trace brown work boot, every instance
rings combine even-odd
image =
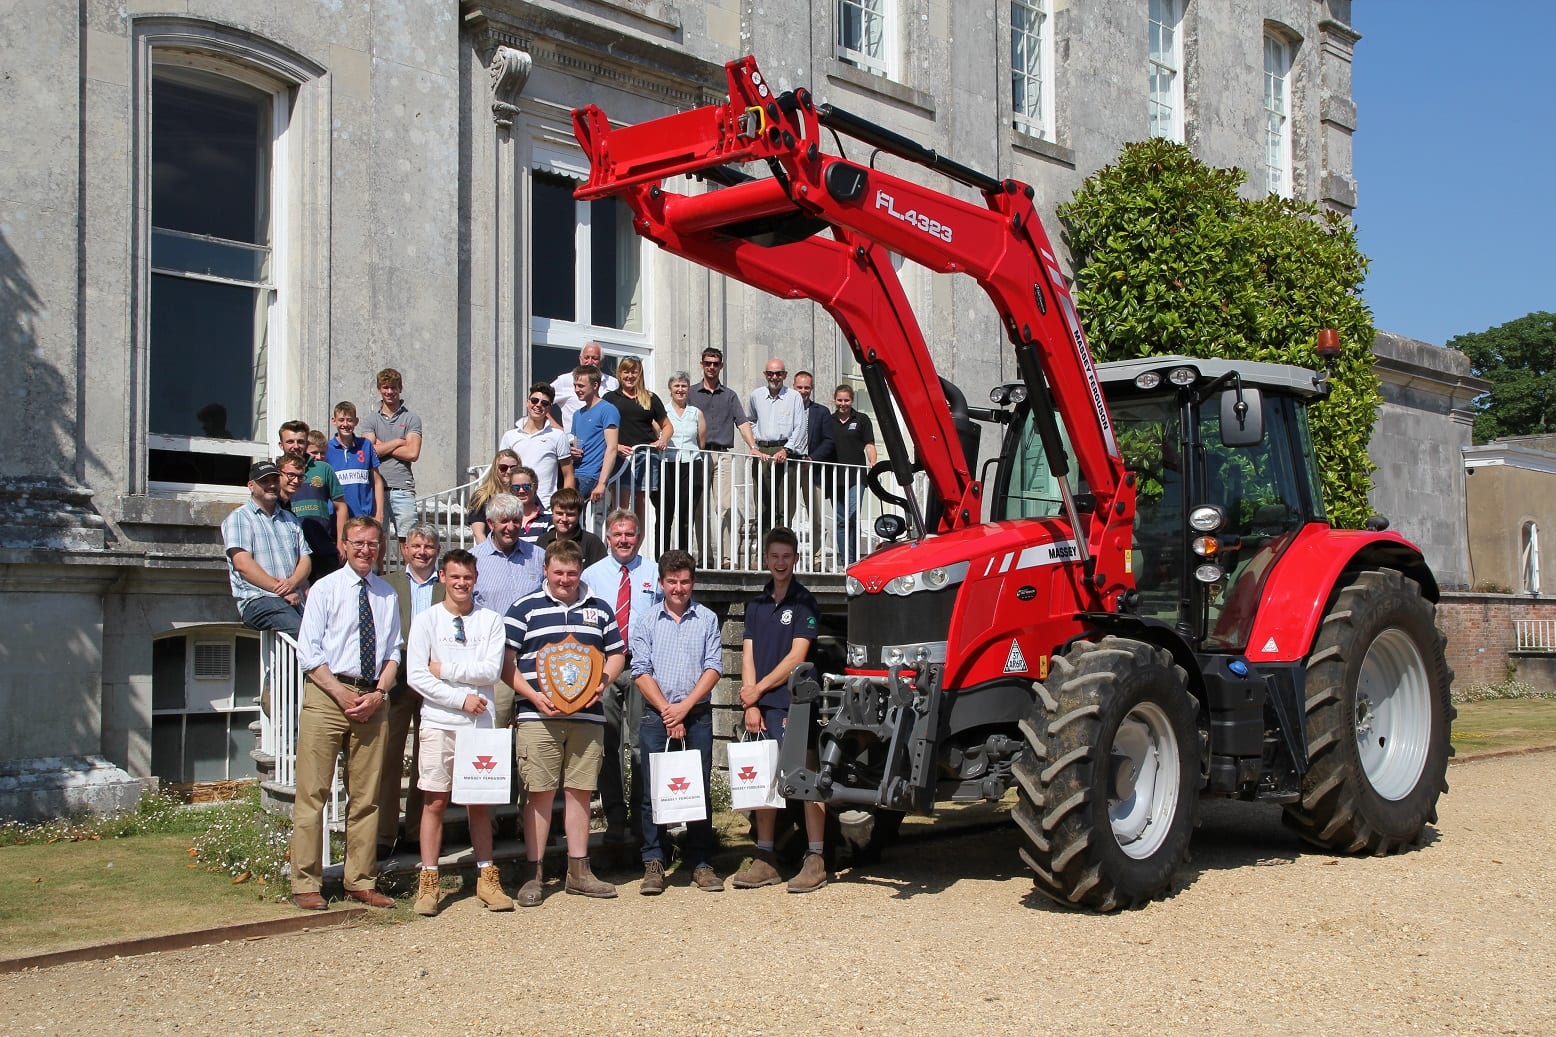
[[[692,875],[693,882],[700,890],[713,892],[724,891],[724,879],[718,875],[710,865],[702,865],[695,868]]]
[[[800,872],[787,884],[787,892],[792,893],[804,893],[818,890],[827,884],[829,878],[823,857],[820,853],[808,852],[805,857]]]
[[[616,898],[617,894],[615,886],[598,879],[592,873],[589,857],[574,858],[568,857],[568,871],[564,888],[566,893],[602,899]]]
[[[737,888],[745,889],[761,887],[776,884],[783,880],[776,866],[776,858],[772,851],[759,850],[751,862],[732,877],[732,884]]]
[[[419,870],[417,895],[413,905],[414,912],[423,916],[432,917],[438,913],[441,897],[439,873],[436,868]]]
[[[533,861],[528,863],[533,869],[533,876],[520,887],[516,902],[522,907],[535,907],[541,904],[543,897],[544,876],[543,875],[544,865],[543,861]]]
[[[495,864],[489,864],[479,869],[477,881],[476,893],[488,911],[512,911],[516,905],[503,889],[498,868]]]
[[[666,885],[664,863],[656,859],[644,861],[644,876],[640,889],[640,894],[647,896],[659,895],[664,892]]]

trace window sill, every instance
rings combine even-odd
[[[1018,129],[1012,128],[1010,134],[1011,146],[1017,150],[1061,164],[1072,169],[1076,168],[1076,159],[1074,150],[1026,133]]]
[[[883,76],[875,75],[858,68],[839,59],[834,59],[833,66],[827,73],[827,77],[831,82],[846,84],[866,92],[911,108],[931,118],[935,116],[934,97]]]
[[[248,496],[244,490],[235,488],[225,491],[175,493],[154,484],[149,495],[122,495],[118,496],[119,521],[126,525],[219,527],[223,519]]]

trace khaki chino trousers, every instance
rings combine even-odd
[[[324,814],[338,755],[344,752],[347,804],[344,885],[347,890],[371,890],[376,882],[376,852],[379,791],[386,743],[389,709],[382,707],[364,724],[349,720],[333,697],[309,679],[306,683],[298,733],[291,857],[293,894],[321,891],[323,876],[323,836]]]

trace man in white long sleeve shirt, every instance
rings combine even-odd
[[[444,815],[451,796],[456,734],[461,730],[494,728],[495,684],[503,669],[505,642],[504,618],[492,610],[475,608],[473,594],[477,574],[475,557],[461,548],[444,554],[439,573],[446,594],[443,601],[419,613],[412,622],[406,657],[409,684],[423,699],[418,737],[420,746],[418,785],[425,795],[420,830],[421,865],[415,911],[423,915],[436,915],[440,898],[439,865]],[[513,910],[514,902],[503,890],[493,858],[491,816],[487,806],[472,804],[466,806],[471,840],[478,870],[477,895],[490,911]]]

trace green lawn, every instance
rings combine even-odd
[[[1497,699],[1461,704],[1453,728],[1452,740],[1459,756],[1539,747],[1556,746],[1556,699]]]
[[[121,940],[197,930],[296,914],[295,909],[264,896],[265,888],[246,883],[233,886],[229,877],[197,867],[188,853],[192,838],[187,834],[152,834],[113,839],[0,847],[0,957],[9,958]]]

